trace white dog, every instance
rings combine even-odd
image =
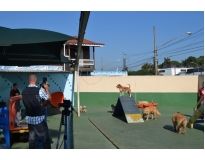
[[[84,113],[88,111],[87,110],[86,106],[80,106],[80,112]]]

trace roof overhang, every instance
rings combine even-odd
[[[75,39],[74,37],[64,34],[56,32],[46,30],[34,29],[13,29],[2,27],[0,27],[0,65],[11,66],[22,66],[39,65],[62,64],[60,53],[64,43],[68,40]]]
[[[47,30],[33,29],[13,29],[2,27],[0,27],[0,46],[10,46],[14,44],[23,44],[40,43],[44,43],[60,41],[65,41],[73,39],[75,39],[74,37],[64,34],[52,31]]]
[[[104,45],[98,44],[82,44],[82,46],[90,46],[93,47],[91,46],[98,47],[104,47]],[[68,43],[66,44],[72,45],[76,45],[77,47],[77,43]]]

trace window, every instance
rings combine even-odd
[[[159,73],[165,72],[165,70],[159,70]]]

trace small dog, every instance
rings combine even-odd
[[[131,94],[130,83],[129,85],[128,83],[129,87],[125,87],[120,84],[119,84],[115,87],[118,88],[120,92],[120,96],[123,96],[125,91],[126,92],[127,92],[131,98]]]
[[[86,106],[80,106],[80,112],[85,113],[87,112],[87,110]]]
[[[187,121],[186,117],[178,112],[176,113],[172,116],[173,127],[175,131],[177,131],[178,134],[182,134],[181,133],[183,127],[184,133],[185,135],[186,133],[186,129]]]
[[[113,113],[116,107],[114,104],[111,104],[112,111]]]
[[[152,119],[156,118],[154,119],[156,120],[157,119],[157,115],[161,115],[161,114],[157,109],[156,107],[152,106],[148,107],[146,107],[142,110],[142,114],[143,120],[146,115],[146,121],[148,121],[149,115],[150,114],[152,114]]]

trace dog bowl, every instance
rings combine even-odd
[[[157,107],[156,106],[159,104],[157,103],[151,102],[153,103],[148,103],[144,104],[138,103],[135,105],[139,108],[143,108],[153,106]]]

